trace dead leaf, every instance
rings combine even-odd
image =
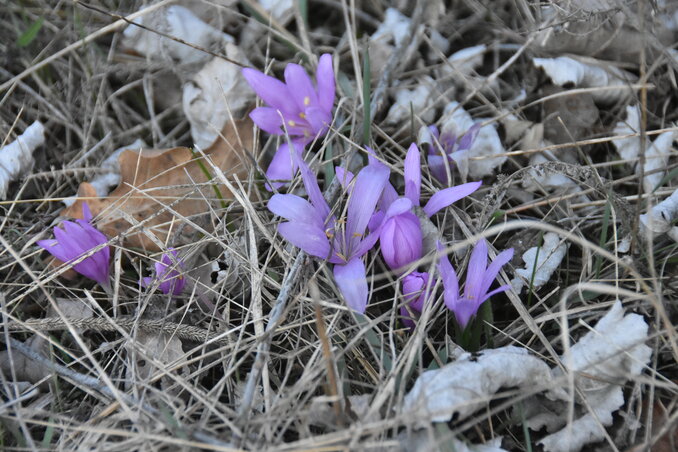
[[[124,151],[119,158],[121,182],[107,197],[99,198],[91,184],[84,182],[79,187],[77,201],[71,206],[62,210],[60,215],[82,219],[82,202],[87,202],[94,216],[100,216],[97,227],[109,237],[121,236],[127,246],[143,248],[150,251],[160,251],[159,243],[165,243],[171,230],[175,230],[183,219],[208,212],[211,205],[219,206],[219,200],[215,194],[215,186],[226,200],[231,196],[230,191],[214,177],[214,183],[210,183],[204,172],[204,168],[213,174],[212,165],[202,157],[194,156],[190,148],[179,147],[171,149],[158,150]],[[243,164],[245,151],[253,148],[253,125],[248,116],[244,119],[228,122],[222,131],[221,135],[204,153],[226,176],[234,174],[243,175],[245,168]],[[142,229],[135,226],[143,222]]]

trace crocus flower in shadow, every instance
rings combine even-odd
[[[420,205],[421,189],[421,177],[420,152],[416,144],[412,143],[408,150],[404,164],[405,193],[404,197],[398,197],[397,192],[391,184],[387,182],[379,203],[379,212],[370,220],[370,230],[380,230],[380,242],[382,254],[387,265],[393,270],[401,271],[408,265],[422,257],[423,240],[420,222],[415,212]],[[429,217],[455,202],[469,195],[478,189],[482,182],[478,181],[447,188],[435,192],[422,209],[424,214]],[[370,166],[388,169],[385,165],[377,160],[373,151],[369,149]],[[350,173],[346,174],[342,171],[337,170],[337,176],[344,182],[353,178]]]
[[[426,290],[429,283],[429,273],[425,272],[419,272],[413,271],[402,278],[402,291],[403,297],[407,303],[407,306],[401,306],[400,311],[403,323],[407,327],[411,329],[416,325],[414,321],[423,310],[425,302],[429,298],[430,292]]]
[[[459,279],[446,254],[442,253],[443,249],[442,244],[438,243],[438,249],[440,253],[438,267],[440,273],[442,277],[444,290],[444,301],[447,307],[453,312],[458,323],[462,330],[466,327],[470,320],[475,315],[482,304],[493,295],[508,290],[511,284],[504,285],[492,291],[488,291],[502,267],[512,259],[514,251],[512,247],[500,253],[488,267],[487,263],[488,249],[486,240],[482,239],[474,246],[468,265],[463,297],[459,292]]]
[[[143,287],[149,287],[153,285],[154,281],[159,280],[159,289],[165,294],[179,295],[183,290],[186,283],[186,279],[182,273],[183,267],[182,261],[177,257],[178,251],[171,248],[168,250],[171,255],[166,253],[162,255],[160,262],[155,262],[155,273],[154,277],[147,277],[143,278],[141,283]]]
[[[460,137],[453,134],[446,133],[440,134],[436,126],[429,126],[425,132],[426,137],[422,140],[428,143],[428,164],[432,175],[443,184],[447,186],[451,185],[451,172],[455,164],[459,167],[459,171],[463,175],[468,173],[468,159],[466,156],[471,148],[480,130],[480,123],[476,123]]]
[[[331,54],[325,54],[320,57],[316,74],[316,87],[302,66],[295,64],[288,64],[284,72],[285,82],[266,75],[256,69],[246,68],[242,70],[242,74],[256,93],[268,106],[256,108],[250,114],[251,119],[263,130],[274,135],[288,135],[293,148],[292,153],[287,142],[279,147],[266,173],[269,180],[288,180],[292,178],[297,168],[297,162],[305,146],[316,138],[326,134],[332,119],[332,113],[335,97],[335,82]],[[276,189],[282,186],[283,182],[271,182]]]
[[[69,263],[80,259],[84,255],[101,245],[106,244],[108,240],[106,236],[90,224],[93,216],[86,202],[82,204],[83,219],[73,221],[64,221],[58,226],[54,228],[55,239],[43,240],[38,241],[37,244],[63,263]],[[97,282],[105,288],[110,288],[109,273],[110,250],[109,246],[104,246],[89,256],[73,264],[72,268],[77,272]]]
[[[350,308],[360,313],[365,311],[368,299],[368,287],[365,267],[361,257],[373,247],[378,238],[377,231],[373,231],[366,235],[367,226],[389,176],[389,169],[369,165],[361,170],[350,189],[346,217],[339,219],[330,214],[330,209],[319,188],[316,177],[304,162],[299,159],[299,164],[304,185],[310,201],[292,194],[274,194],[268,204],[268,210],[290,221],[278,225],[278,232],[290,242],[313,256],[327,260],[334,265],[333,272],[335,281]]]

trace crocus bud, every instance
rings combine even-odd
[[[414,314],[420,314],[423,310],[424,304],[429,293],[425,290],[428,285],[429,279],[429,274],[425,272],[418,272],[414,271],[405,276],[402,281],[402,291],[403,297],[408,303],[410,310],[409,312],[405,306],[402,306],[400,311],[403,318],[403,323],[410,328],[414,328],[414,322],[412,321],[410,311]]]
[[[179,295],[183,290],[187,280],[181,272],[183,269],[183,264],[177,257],[178,252],[174,249],[170,249],[171,257],[167,254],[163,254],[160,262],[155,263],[155,276],[143,278],[142,282],[142,286],[147,287],[152,285],[155,279],[159,280],[159,289],[165,294]]]
[[[411,212],[407,211],[388,218],[381,227],[380,238],[381,250],[385,261],[390,268],[394,270],[400,269],[408,265],[422,257],[422,233],[419,220],[416,215]]]

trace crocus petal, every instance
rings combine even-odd
[[[356,178],[356,182],[348,203],[346,233],[349,237],[355,234],[361,235],[363,234],[371,217],[374,212],[377,202],[381,196],[385,184],[386,184],[389,174],[387,169],[368,165],[362,169]]]
[[[491,263],[485,271],[484,274],[480,289],[480,293],[483,294],[487,292],[503,266],[513,258],[513,254],[514,252],[513,248],[510,248],[501,252]]]
[[[37,242],[38,245],[47,251],[54,257],[59,260],[63,262],[68,262],[70,259],[70,254],[66,253],[62,246],[58,242],[58,240],[41,240]]]
[[[423,273],[414,271],[405,276],[402,281],[402,291],[404,299],[407,300],[411,309],[419,313],[423,311],[424,304],[428,294],[427,287],[429,279],[429,274],[425,272]]]
[[[420,156],[419,150],[415,143],[412,143],[409,148],[404,163],[405,196],[411,200],[414,205],[419,206],[420,201],[421,179]]]
[[[391,203],[386,212],[385,219],[408,212],[412,209],[413,205],[412,201],[407,198],[399,198]]]
[[[472,182],[453,187],[447,188],[434,193],[423,209],[426,214],[430,217],[442,209],[463,198],[476,191],[480,186],[483,183],[479,181],[477,182]]]
[[[300,65],[291,63],[286,66],[284,73],[285,81],[292,100],[300,112],[303,112],[306,108],[318,105],[317,95],[311,80],[304,68]]]
[[[464,290],[465,298],[473,300],[477,300],[481,298],[483,294],[481,291],[484,277],[487,265],[487,261],[488,247],[485,239],[481,239],[475,246],[470,257],[467,269],[466,282]]]
[[[338,180],[343,189],[348,189],[349,185],[354,178],[354,174],[350,171],[347,170],[339,166],[335,166],[335,173]]]
[[[456,311],[459,300],[459,283],[458,278],[454,270],[450,265],[450,272],[446,275],[448,276],[443,278],[444,296],[444,302],[448,309],[452,310],[453,312]]]
[[[362,259],[355,257],[344,265],[335,265],[333,270],[335,281],[349,307],[361,314],[365,312],[368,299],[368,286],[366,278],[366,271]]]
[[[266,172],[267,179],[274,181],[266,185],[266,189],[271,190],[270,186],[277,188],[281,187],[287,182],[275,182],[278,181],[287,181],[291,180],[297,168],[297,160],[302,158],[303,146],[297,145],[300,143],[293,141],[293,146],[297,156],[291,155],[288,143],[286,142],[280,145],[275,154]]]
[[[312,224],[321,229],[324,225],[324,219],[319,217],[315,208],[306,200],[296,195],[290,194],[274,194],[269,201],[267,207],[271,212],[290,221],[303,223]]]
[[[90,209],[87,203],[83,201],[82,208],[83,220],[89,223],[90,223],[93,217]]]
[[[255,92],[260,97],[270,106],[288,115],[292,116],[294,109],[290,102],[291,94],[285,84],[275,78],[268,76],[257,70],[249,68],[242,69],[242,74]]]
[[[312,133],[310,134],[314,137],[324,135],[327,131],[332,120],[331,114],[325,111],[318,107],[310,107],[306,109],[306,120],[310,127]]]
[[[465,150],[470,149],[478,134],[480,130],[480,123],[474,123],[474,125],[470,128],[467,131],[459,140],[457,144],[457,149],[461,151],[461,150]]]
[[[249,115],[253,122],[260,128],[270,134],[277,135],[281,135],[284,133],[281,127],[283,123],[282,113],[278,110],[270,107],[260,107],[253,110]]]
[[[380,233],[380,242],[382,254],[387,265],[393,270],[397,270],[410,264],[421,257],[422,253],[422,233],[418,218],[414,214],[407,212],[388,219],[384,224]]]
[[[319,217],[323,219],[324,222],[328,222],[330,218],[330,209],[322,193],[319,188],[316,176],[310,169],[306,163],[299,156],[298,162],[304,186],[312,205],[316,210]]]
[[[411,330],[415,328],[415,324],[414,319],[405,306],[401,306],[400,309],[401,320],[404,326],[409,329]]]
[[[509,284],[501,286],[500,287],[484,295],[481,299],[481,304],[494,295],[508,290],[512,288],[513,287]]]
[[[329,257],[331,248],[329,240],[323,229],[310,224],[295,222],[286,222],[278,225],[278,232],[286,239],[294,245],[313,256],[325,259]]]
[[[332,55],[330,54],[324,54],[320,57],[316,74],[318,103],[320,107],[326,111],[331,112],[334,105],[335,95],[335,81],[333,68]]]
[[[362,240],[358,243],[356,247],[353,251],[353,256],[361,257],[365,254],[371,249],[373,248],[379,238],[380,233],[380,229],[370,233]]]
[[[155,280],[151,277],[144,277],[140,282],[141,286],[145,288],[148,287],[149,287],[153,284],[153,280]]]
[[[448,185],[450,184],[450,180],[446,169],[447,163],[447,158],[440,155],[433,154],[429,154],[427,158],[430,172],[433,176],[435,178],[443,184]]]
[[[456,303],[454,308],[450,308],[454,313],[456,319],[462,330],[466,328],[470,320],[477,312],[479,305],[476,305],[475,300],[473,301],[465,299],[459,299]]]

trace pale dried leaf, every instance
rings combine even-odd
[[[191,125],[191,132],[195,146],[205,150],[217,139],[218,135],[228,120],[242,116],[248,106],[254,102],[255,95],[242,75],[240,67],[220,58],[213,58],[194,76],[183,86],[183,106],[184,112]],[[246,65],[250,65],[247,59],[237,46],[227,42],[225,49],[225,53],[228,58]]]
[[[175,335],[150,331],[148,332],[140,330],[124,346],[128,350],[130,362],[127,368],[127,382],[134,382],[147,381],[172,365],[176,365],[185,359],[181,340]],[[161,384],[165,389],[172,385],[173,379],[164,375],[161,379]]]
[[[398,125],[409,122],[412,115],[419,118],[425,123],[432,122],[435,112],[431,107],[435,101],[434,82],[430,77],[425,77],[418,81],[415,89],[399,88],[396,92],[396,99],[389,110],[385,122],[389,124]]]
[[[549,232],[543,236],[543,245],[540,247],[532,247],[521,256],[525,264],[525,268],[516,269],[516,276],[511,282],[512,286],[516,293],[519,293],[525,285],[532,283],[532,287],[536,290],[542,287],[545,283],[549,281],[553,273],[557,269],[565,255],[568,248],[568,243],[561,241],[561,239],[557,234]]]
[[[35,121],[16,140],[1,148],[0,149],[0,200],[6,199],[8,187],[11,182],[27,174],[33,167],[34,163],[33,152],[45,143],[44,128],[41,122]]]

